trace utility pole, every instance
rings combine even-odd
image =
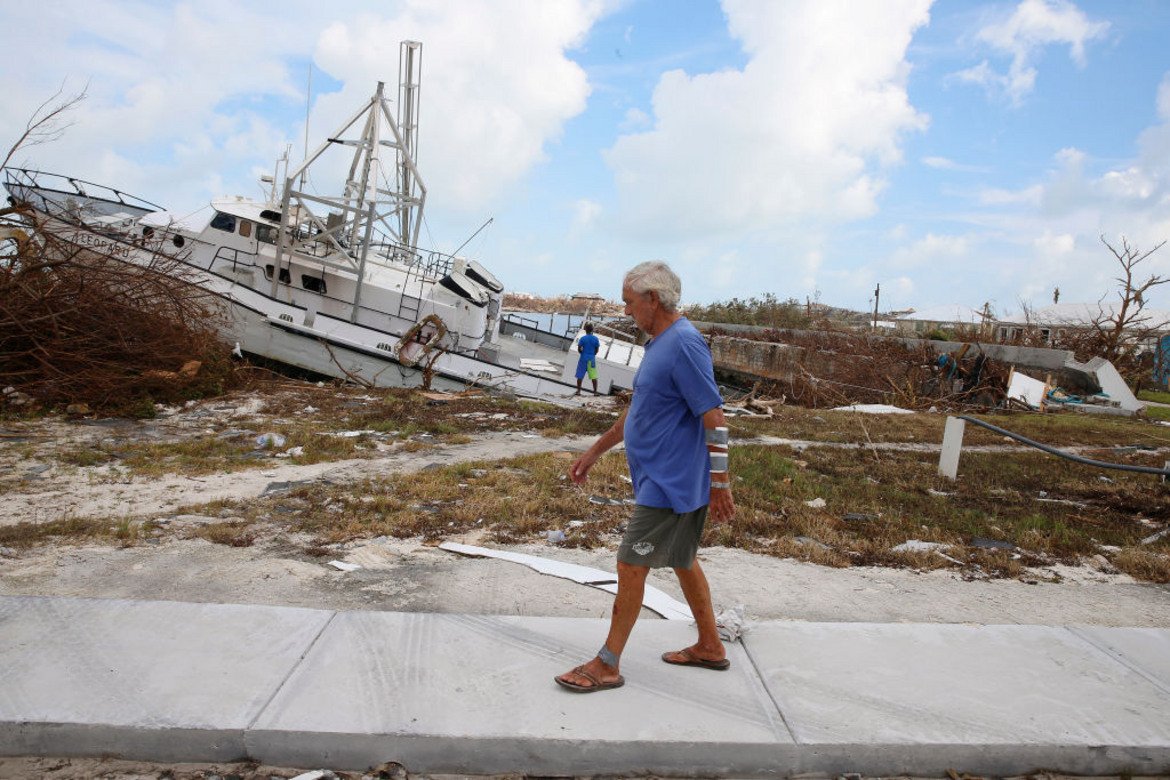
[[[875,288],[874,297],[874,306],[872,328],[875,332],[877,329],[880,294],[880,283],[878,283]]]

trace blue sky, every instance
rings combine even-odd
[[[63,139],[20,151],[15,162],[109,184],[186,213],[223,194],[260,194],[256,180],[290,143],[297,158],[303,147],[306,73],[312,63],[314,96],[310,133],[314,144],[371,93],[376,80],[397,83],[398,40],[423,41],[420,164],[429,191],[425,237],[439,249],[453,251],[489,217],[495,221],[466,247],[513,290],[543,294],[598,292],[616,300],[623,271],[646,258],[666,259],[681,273],[685,303],[772,294],[867,310],[880,283],[882,310],[990,303],[999,315],[1049,304],[1057,287],[1063,303],[1111,296],[1119,267],[1099,238],[1147,249],[1170,237],[1170,6],[1162,0],[965,2],[957,0],[482,0],[367,0],[327,4],[288,0],[275,17],[269,4],[212,0],[190,3],[49,0],[0,4],[0,25],[14,31],[0,76],[8,107],[0,121],[0,146],[7,147],[39,104],[64,83],[66,92],[89,88]],[[1170,275],[1170,246],[1138,267],[1142,275]],[[1158,289],[1148,304],[1170,310],[1170,290]]]

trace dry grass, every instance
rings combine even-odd
[[[1136,579],[1161,584],[1170,583],[1170,556],[1165,552],[1159,553],[1151,550],[1138,548],[1126,548],[1114,555],[1111,561],[1119,570],[1128,574]]]
[[[72,449],[54,452],[52,458],[61,463],[81,468],[115,464],[122,476],[153,476],[178,473],[193,476],[271,467],[274,458],[294,448],[301,448],[289,461],[303,465],[341,460],[378,457],[391,445],[411,453],[435,446],[472,443],[476,434],[491,431],[527,431],[550,437],[600,433],[612,423],[611,415],[583,409],[564,409],[547,404],[506,400],[484,395],[452,396],[447,400],[432,400],[412,390],[396,389],[371,391],[300,384],[290,391],[263,395],[268,400],[261,412],[250,418],[213,421],[212,428],[171,441],[155,442],[106,440]],[[257,435],[272,432],[285,438],[281,448],[257,445]],[[355,436],[335,435],[344,432],[362,432]]]
[[[814,410],[796,406],[777,406],[774,417],[732,417],[729,424],[735,437],[768,436],[823,442],[863,442],[940,443],[945,415],[934,413],[883,415],[866,414],[849,411]],[[1044,414],[1023,412],[976,414],[969,415],[1037,441],[1059,447],[1109,447],[1123,445],[1170,447],[1170,428],[1154,425],[1145,419],[1094,415],[1066,411]],[[998,445],[1009,443],[1003,436],[974,425],[967,425],[964,440],[965,445]]]
[[[873,450],[867,442],[939,443],[945,418],[937,413],[889,416],[784,408],[771,420],[735,418],[731,423],[738,437],[731,461],[739,513],[733,524],[709,527],[705,542],[830,566],[877,565],[920,569],[951,568],[969,577],[1017,577],[1034,567],[1105,556],[1114,567],[1144,581],[1168,582],[1170,536],[1145,545],[1141,540],[1170,525],[1170,495],[1154,476],[1091,468],[1030,450],[964,451],[956,483],[937,476],[937,451]],[[583,489],[564,478],[571,454],[556,453],[427,469],[412,474],[345,485],[315,484],[245,502],[218,502],[181,511],[219,517],[222,521],[197,528],[160,526],[119,519],[71,520],[0,528],[0,545],[22,548],[50,540],[97,539],[132,545],[146,537],[172,533],[240,547],[289,533],[308,535],[305,555],[328,555],[332,545],[382,536],[437,540],[480,529],[494,543],[532,542],[551,530],[565,531],[565,545],[586,548],[614,545],[630,513],[628,505],[589,502],[591,496],[620,500],[632,497],[623,455],[611,452],[598,463]],[[378,440],[408,449],[429,447],[428,442],[469,441],[486,431],[509,430],[595,434],[609,426],[613,416],[476,395],[432,402],[412,391],[355,391],[296,386],[295,392],[278,394],[248,427],[280,432],[306,451],[298,462],[372,456]],[[1146,448],[1166,445],[1164,428],[1145,421],[1109,417],[1015,414],[991,416],[997,424],[1059,447],[1080,447],[1089,458],[1161,467],[1168,455]],[[254,436],[201,435],[166,444],[104,444],[71,454],[75,465],[110,462],[137,473],[205,473],[272,463],[254,451]],[[856,446],[792,448],[748,443],[748,432]],[[1003,438],[969,425],[966,444],[1005,445]],[[374,434],[353,438],[321,435],[342,430],[374,430]],[[911,540],[939,545],[939,549],[893,549]]]
[[[81,518],[67,517],[62,519],[40,523],[22,523],[10,525],[0,525],[0,547],[8,547],[19,550],[29,549],[49,543],[111,542],[126,546],[133,546],[149,536],[156,535],[158,526],[153,522],[131,517],[91,517]]]
[[[1101,481],[1086,467],[1025,453],[964,455],[964,477],[954,485],[936,475],[936,455],[909,452],[874,454],[856,450],[821,449],[797,453],[781,448],[746,445],[736,448],[732,463],[736,479],[737,520],[730,524],[709,527],[704,543],[838,567],[865,565],[961,570],[967,577],[1019,577],[1030,567],[1073,562],[1105,552],[1116,567],[1140,579],[1161,583],[1166,574],[1170,539],[1140,546],[1151,525],[1170,522],[1165,502],[1148,502],[1151,477],[1133,474]],[[563,478],[571,455],[561,453],[451,466],[349,486],[309,486],[235,508],[249,517],[201,536],[230,545],[251,525],[275,524],[313,537],[309,550],[325,550],[330,545],[383,536],[437,540],[479,529],[498,544],[539,541],[548,530],[564,530],[566,546],[593,548],[615,544],[629,514],[629,506],[591,503],[590,496],[621,500],[632,496],[622,455],[611,453],[598,463],[584,489]],[[912,540],[939,544],[940,549],[897,551],[893,548]],[[1039,476],[1047,487],[1044,497],[1034,487]],[[823,508],[806,504],[818,498],[825,501]]]

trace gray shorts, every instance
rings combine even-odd
[[[622,563],[653,568],[675,568],[690,569],[695,559],[708,510],[708,506],[683,514],[676,514],[671,509],[636,505],[619,548],[617,558]]]

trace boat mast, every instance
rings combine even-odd
[[[421,78],[421,43],[416,41],[401,41],[400,46],[399,70],[400,74],[398,116],[398,124],[401,132],[405,154],[398,167],[400,192],[411,193],[413,189],[412,178],[412,166],[406,165],[405,160],[417,161],[417,136]],[[411,212],[405,209],[400,215],[400,235],[408,237],[411,245],[416,247],[421,219],[422,203],[420,199],[418,219],[411,225]],[[425,200],[425,187],[420,194]]]
[[[277,246],[277,267],[287,264],[286,253],[302,251],[325,266],[346,267],[359,273],[355,307],[360,294],[366,257],[375,255],[411,264],[418,261],[417,241],[426,191],[413,157],[417,135],[419,80],[417,74],[421,43],[407,41],[402,44],[403,77],[400,81],[400,100],[409,104],[398,112],[408,131],[404,133],[392,113],[383,82],[378,83],[374,95],[285,178],[281,212],[282,231]],[[322,162],[310,179],[319,190],[336,193],[331,197],[305,192],[306,171],[341,146],[353,149],[345,179],[332,186],[326,183],[344,169],[335,162]],[[378,249],[371,254],[371,241]],[[393,158],[383,152],[391,149]]]

